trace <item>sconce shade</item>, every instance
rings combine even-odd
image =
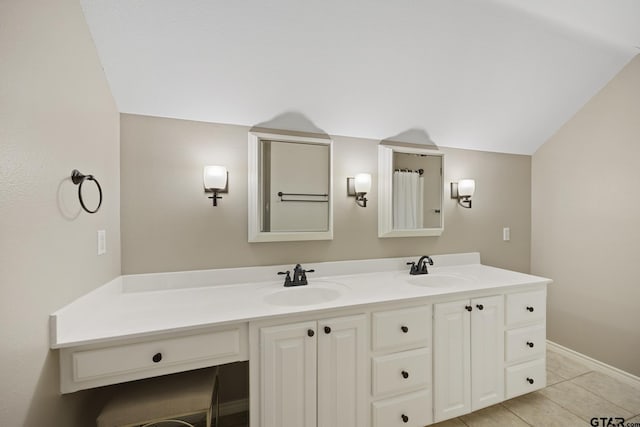
[[[458,193],[459,197],[472,197],[475,191],[475,180],[471,179],[463,179],[459,181],[458,182]]]
[[[368,193],[371,188],[371,175],[366,173],[360,173],[355,176],[355,180],[354,184],[356,193]]]
[[[366,194],[370,191],[371,187],[371,175],[366,173],[360,173],[353,177],[347,177],[347,192],[348,196],[355,197],[357,204],[362,207],[366,207],[367,201]]]
[[[222,190],[226,188],[227,182],[227,171],[226,167],[222,166],[205,166],[204,171],[204,185],[205,189],[209,189]]]

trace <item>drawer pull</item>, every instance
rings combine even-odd
[[[331,332],[331,328],[329,326],[325,326],[324,329],[325,334],[330,334]]]
[[[476,306],[479,310],[483,310],[484,308],[483,304],[477,304]]]
[[[408,333],[409,329],[407,326],[401,326],[401,329],[403,333]]]
[[[472,311],[472,306],[468,305],[464,307],[466,308],[465,309],[470,312]]]
[[[529,377],[526,378],[528,379],[526,379],[529,384],[534,384],[534,379]]]
[[[308,329],[307,334],[309,337],[313,337],[315,333],[314,330],[310,329]]]
[[[162,355],[161,353],[157,353],[153,355],[152,360],[155,363],[157,363],[161,361],[162,359]]]
[[[409,417],[407,415],[403,414],[401,416],[402,420],[404,423],[408,423],[409,419]]]
[[[534,312],[534,307],[530,306],[528,306],[527,305],[526,310],[530,312]]]
[[[406,379],[409,377],[409,373],[408,372],[403,370],[401,373],[403,378]]]
[[[532,348],[534,347],[534,343],[529,341],[525,344],[529,347]]]

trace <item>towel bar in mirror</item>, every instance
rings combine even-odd
[[[332,166],[332,141],[329,137],[311,136],[305,134],[257,132],[251,131],[249,135],[248,146],[248,242],[259,242],[321,240],[329,240],[333,239]]]

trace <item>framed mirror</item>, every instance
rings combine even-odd
[[[326,138],[287,134],[259,132],[250,132],[248,143],[248,242],[255,242],[322,240],[329,240],[333,239],[332,191],[332,139]]]
[[[378,237],[404,237],[437,236],[441,235],[444,227],[442,207],[443,203],[443,182],[444,154],[439,151],[420,147],[405,145],[379,145],[378,152],[378,195],[379,199],[378,232]]]

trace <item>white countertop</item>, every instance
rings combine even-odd
[[[288,291],[299,292],[297,288],[284,288],[282,276],[277,276],[276,272],[292,268],[292,266],[272,266],[121,276],[69,304],[51,315],[51,348],[71,347],[154,335],[158,334],[301,313],[305,313],[377,303],[443,296],[492,289],[551,283],[549,279],[482,265],[478,253],[432,256],[435,265],[429,268],[431,286],[417,286],[410,282],[425,276],[411,276],[406,261],[415,261],[420,257],[407,257],[372,260],[308,263],[302,266],[307,269],[314,268],[316,272],[308,274],[309,287],[327,287],[340,290],[340,296],[332,301],[300,306],[276,305],[264,300],[276,292]]]

